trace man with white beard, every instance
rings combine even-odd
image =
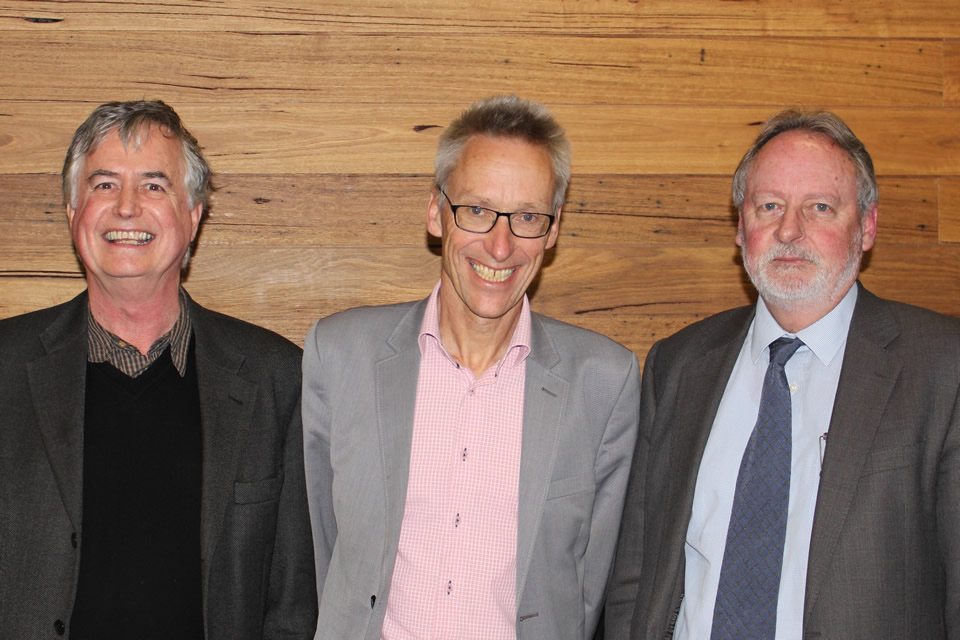
[[[849,128],[833,113],[789,110],[770,119],[740,163],[733,180],[733,200],[740,213],[736,237],[748,275],[760,294],[756,305],[726,311],[685,329],[651,348],[644,369],[640,427],[606,613],[606,638],[656,639],[943,638],[960,638],[960,499],[960,320],[876,297],[856,281],[863,253],[873,246],[877,228],[877,187],[870,155]]]

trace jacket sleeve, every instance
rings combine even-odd
[[[615,559],[605,607],[604,636],[607,640],[626,639],[631,637],[630,628],[635,608],[642,565],[644,484],[647,467],[647,457],[649,450],[649,435],[644,428],[654,420],[656,406],[654,364],[659,345],[654,345],[645,361],[640,402],[640,426],[628,483]]]
[[[619,529],[637,433],[640,407],[640,372],[637,358],[633,355],[618,396],[605,428],[595,463],[596,493],[590,528],[590,536],[584,559],[584,599],[585,627],[587,638],[592,637],[593,631],[598,625],[604,602],[604,596],[611,569],[616,541],[616,533]]]
[[[271,566],[263,633],[264,640],[309,640],[313,638],[316,626],[318,605],[312,559],[313,558],[305,481],[300,403],[296,402],[291,413],[285,436],[284,454],[284,480],[278,509],[275,545]]]
[[[338,533],[338,529],[333,506],[333,472],[330,455],[330,441],[329,406],[326,400],[321,359],[319,348],[318,328],[316,324],[305,339],[303,366],[302,426],[306,476],[306,482],[313,536],[313,543],[316,571],[316,592],[321,595]]]

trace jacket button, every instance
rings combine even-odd
[[[78,539],[77,534],[78,533],[74,532],[71,535],[71,542],[73,549],[77,548],[78,544]]]
[[[66,629],[65,625],[63,621],[58,619],[54,622],[54,626],[55,632],[59,635],[64,635]]]

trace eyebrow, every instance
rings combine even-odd
[[[139,174],[140,178],[157,179],[162,179],[171,184],[172,184],[172,180],[162,171],[158,170],[148,171]],[[104,169],[99,169],[90,174],[87,179],[88,182],[98,176],[103,176],[115,178],[120,176],[117,172]]]

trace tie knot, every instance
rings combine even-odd
[[[769,345],[769,363],[782,366],[786,363],[803,343],[799,338],[789,338],[783,337],[776,340]]]

